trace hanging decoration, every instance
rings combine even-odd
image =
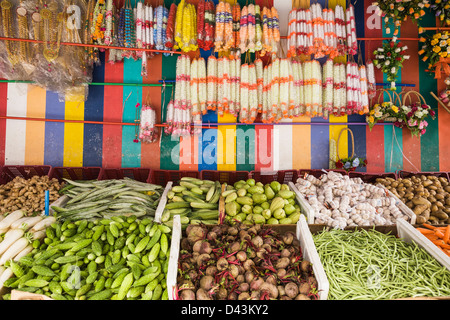
[[[445,25],[450,26],[450,3],[446,0],[434,0],[430,7],[434,11],[435,15],[439,18],[440,22]]]
[[[314,59],[318,59],[327,56],[331,58],[347,54],[356,55],[358,51],[357,44],[355,19],[353,6],[349,6],[344,12],[343,6],[337,5],[334,9],[324,8],[318,3],[314,3],[308,8],[300,8],[291,10],[288,17],[287,56],[292,57],[303,55],[313,55]]]
[[[393,37],[389,42],[384,42],[382,46],[378,48],[373,52],[374,56],[373,62],[374,66],[382,71],[387,76],[387,80],[391,85],[391,90],[396,90],[396,83],[397,75],[399,71],[402,67],[404,61],[409,59],[410,55],[406,55],[407,46],[397,42],[397,38]]]
[[[424,36],[419,39],[422,44],[421,48],[419,51],[419,55],[421,55],[423,61],[428,63],[428,67],[427,71],[435,73],[435,78],[440,80],[443,74],[445,77],[450,76],[450,31],[443,31],[430,36]]]
[[[421,18],[426,14],[424,9],[430,7],[430,0],[380,0],[382,1],[373,2],[372,5],[377,7],[377,14],[384,18],[386,26],[391,20],[394,25],[394,31],[392,35],[397,36],[400,30],[400,27],[403,21],[405,21],[409,18],[410,19],[419,26],[419,33],[423,32],[420,22]],[[387,34],[392,33],[390,29],[387,25],[385,29]]]
[[[158,130],[156,126],[155,127],[156,121],[156,111],[152,106],[148,104],[144,104],[141,108],[140,118],[139,133],[139,140],[143,143],[153,143],[158,141]]]

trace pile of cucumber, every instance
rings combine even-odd
[[[42,242],[34,242],[34,250],[17,261],[9,260],[8,265],[15,274],[5,282],[4,286],[13,289],[46,295],[56,300],[168,300],[168,293],[166,279],[170,254],[171,228],[153,222],[148,217],[140,220],[135,216],[116,216],[111,218],[92,221],[82,220],[75,221],[65,220],[62,224],[54,223],[46,229],[46,236]],[[7,294],[2,299],[8,299]]]
[[[173,216],[179,215],[183,228],[189,224],[217,224],[219,216],[219,202],[221,194],[221,186],[220,182],[189,177],[180,178],[179,185],[174,186],[167,194],[167,203],[161,217],[161,222],[171,227],[173,220]]]

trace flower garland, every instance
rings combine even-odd
[[[175,42],[173,47],[175,50],[179,49],[185,52],[196,51],[198,48],[197,35],[197,15],[195,6],[191,3],[187,3],[183,0],[182,0],[177,7],[176,13],[175,24],[175,31],[174,38]]]
[[[402,68],[404,61],[411,57],[405,54],[408,47],[404,46],[397,42],[397,38],[393,37],[391,41],[387,42],[384,42],[382,47],[380,47],[373,52],[375,58],[373,61],[375,67],[379,69],[385,74],[387,75],[387,81],[391,83],[391,90],[395,90],[396,86],[395,82],[397,78],[398,71]]]
[[[334,79],[333,75],[334,69],[334,64],[332,59],[327,59],[323,67],[323,102],[324,118],[327,119],[329,114],[333,114],[333,107],[334,103],[333,101],[334,97],[333,93],[334,89]]]
[[[450,26],[450,2],[449,2],[445,0],[434,0],[434,4],[431,4],[431,8],[435,13],[436,16],[439,17],[440,21],[445,24],[449,26]]]
[[[420,37],[420,41],[422,44],[421,49],[418,54],[422,56],[422,60],[428,62],[428,71],[435,72],[435,78],[441,78],[441,72],[443,72],[448,76],[450,75],[450,71],[448,66],[450,62],[447,58],[450,58],[450,31],[443,31],[430,36]]]
[[[177,11],[177,5],[173,2],[170,7],[169,12],[167,23],[166,34],[166,38],[165,46],[170,49],[174,48],[174,43],[175,23]]]
[[[158,131],[155,125],[156,123],[156,113],[154,109],[150,105],[144,104],[141,109],[140,120],[140,124],[139,139],[144,143],[153,143],[157,141]]]
[[[347,54],[352,55],[356,55],[358,51],[357,39],[356,34],[356,26],[354,9],[353,5],[351,5],[347,7],[346,12],[346,20],[347,42],[346,40],[347,48]]]
[[[207,65],[207,110],[216,110],[217,106],[217,91],[218,83],[217,62],[217,58],[213,55],[208,58]]]
[[[390,18],[393,21],[395,29],[394,30],[394,36],[397,36],[402,22],[408,19],[408,17],[415,23],[419,25],[419,33],[423,33],[423,29],[420,27],[419,23],[421,19],[425,14],[424,8],[430,7],[430,0],[409,0],[405,1],[393,0],[381,0],[383,1],[373,2],[372,5],[377,7],[377,13],[384,18],[385,24],[389,23]],[[389,35],[391,31],[389,27],[386,27],[386,33]]]

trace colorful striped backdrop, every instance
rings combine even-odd
[[[159,143],[150,144],[134,143],[135,127],[131,126],[13,120],[0,119],[0,165],[43,165],[80,167],[97,166],[106,168],[137,167],[171,170],[206,170],[237,171],[329,168],[329,139],[337,140],[341,130],[347,126],[332,124],[344,122],[365,123],[364,117],[353,115],[326,120],[317,118],[302,118],[291,120],[298,122],[311,122],[311,125],[275,125],[221,126],[217,129],[203,128],[202,135],[189,138],[174,139],[163,134]],[[366,125],[348,125],[354,134],[355,155],[368,159],[368,167],[359,171],[376,172],[392,172],[397,170],[440,171],[450,171],[450,139],[450,114],[440,107],[429,93],[443,89],[443,84],[425,71],[427,65],[418,58],[418,41],[408,41],[410,59],[404,65],[398,80],[414,85],[437,112],[437,119],[431,122],[428,131],[422,138],[413,138],[409,132],[388,126],[376,126],[371,132]],[[156,107],[158,120],[165,121],[165,108],[172,94],[171,87],[90,86],[88,99],[83,102],[61,101],[57,94],[32,85],[8,83],[0,83],[0,116],[35,117],[51,119],[83,120],[113,122],[134,122],[136,114],[136,104],[148,102]],[[140,73],[141,62],[127,59],[122,63],[111,64],[105,63],[94,69],[93,82],[154,83],[162,79],[175,79],[175,63],[178,55],[164,56],[160,54],[148,60],[149,75],[143,78]],[[377,38],[386,36],[384,23],[375,13],[371,0],[355,1],[357,32],[358,38]],[[292,5],[288,0],[258,0],[259,4],[276,6],[281,17],[287,17]],[[382,43],[378,40],[360,41],[361,50],[364,61],[372,56],[372,51]],[[213,112],[204,117],[204,127],[211,123],[232,123],[237,120],[229,115],[219,117]],[[352,154],[350,135],[345,131],[339,145],[339,152],[342,157]],[[408,21],[401,26],[400,37],[418,38],[417,26]],[[324,6],[347,5],[343,0],[316,0]],[[436,19],[429,12],[424,19],[424,27],[436,27]],[[287,19],[281,19],[281,34],[287,34]],[[383,75],[378,71],[376,75],[377,82],[383,82]],[[212,53],[201,50],[200,54],[206,58]],[[299,0],[300,5],[309,5],[309,0]],[[101,57],[103,62],[108,58],[104,52]],[[244,6],[246,1],[238,1]]]

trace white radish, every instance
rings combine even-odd
[[[6,269],[4,266],[0,266],[0,278],[2,274]]]
[[[20,227],[25,221],[29,219],[29,218],[30,217],[26,216],[21,218],[13,222],[10,226],[11,229],[15,229]]]
[[[3,286],[4,282],[10,278],[14,275],[12,269],[10,268],[6,268],[2,274],[1,273],[0,280],[0,292],[3,288]]]
[[[31,228],[38,223],[43,220],[43,217],[41,216],[37,216],[33,217],[28,217],[19,227],[23,229],[26,231]]]
[[[23,237],[22,237],[12,244],[3,254],[0,259],[0,265],[4,265],[6,261],[12,259],[17,255],[29,245],[29,240]]]
[[[8,215],[1,221],[0,222],[0,230],[2,229],[9,228],[12,223],[17,220],[23,217],[24,215],[24,211],[22,210],[16,210]]]
[[[1,255],[8,250],[8,248],[21,238],[23,237],[24,233],[25,232],[21,229],[11,229],[11,232],[8,232],[8,236],[0,243],[0,255]]]
[[[19,261],[19,259],[31,252],[34,249],[32,245],[30,244],[29,244],[22,250],[12,259],[15,261]]]
[[[52,224],[52,223],[56,222],[56,218],[52,216],[49,216],[43,219],[32,227],[30,231],[30,232],[34,233],[34,232],[42,230],[46,228]]]
[[[37,231],[32,234],[33,236],[32,240],[41,239],[45,238],[46,234],[45,230],[41,230]]]

